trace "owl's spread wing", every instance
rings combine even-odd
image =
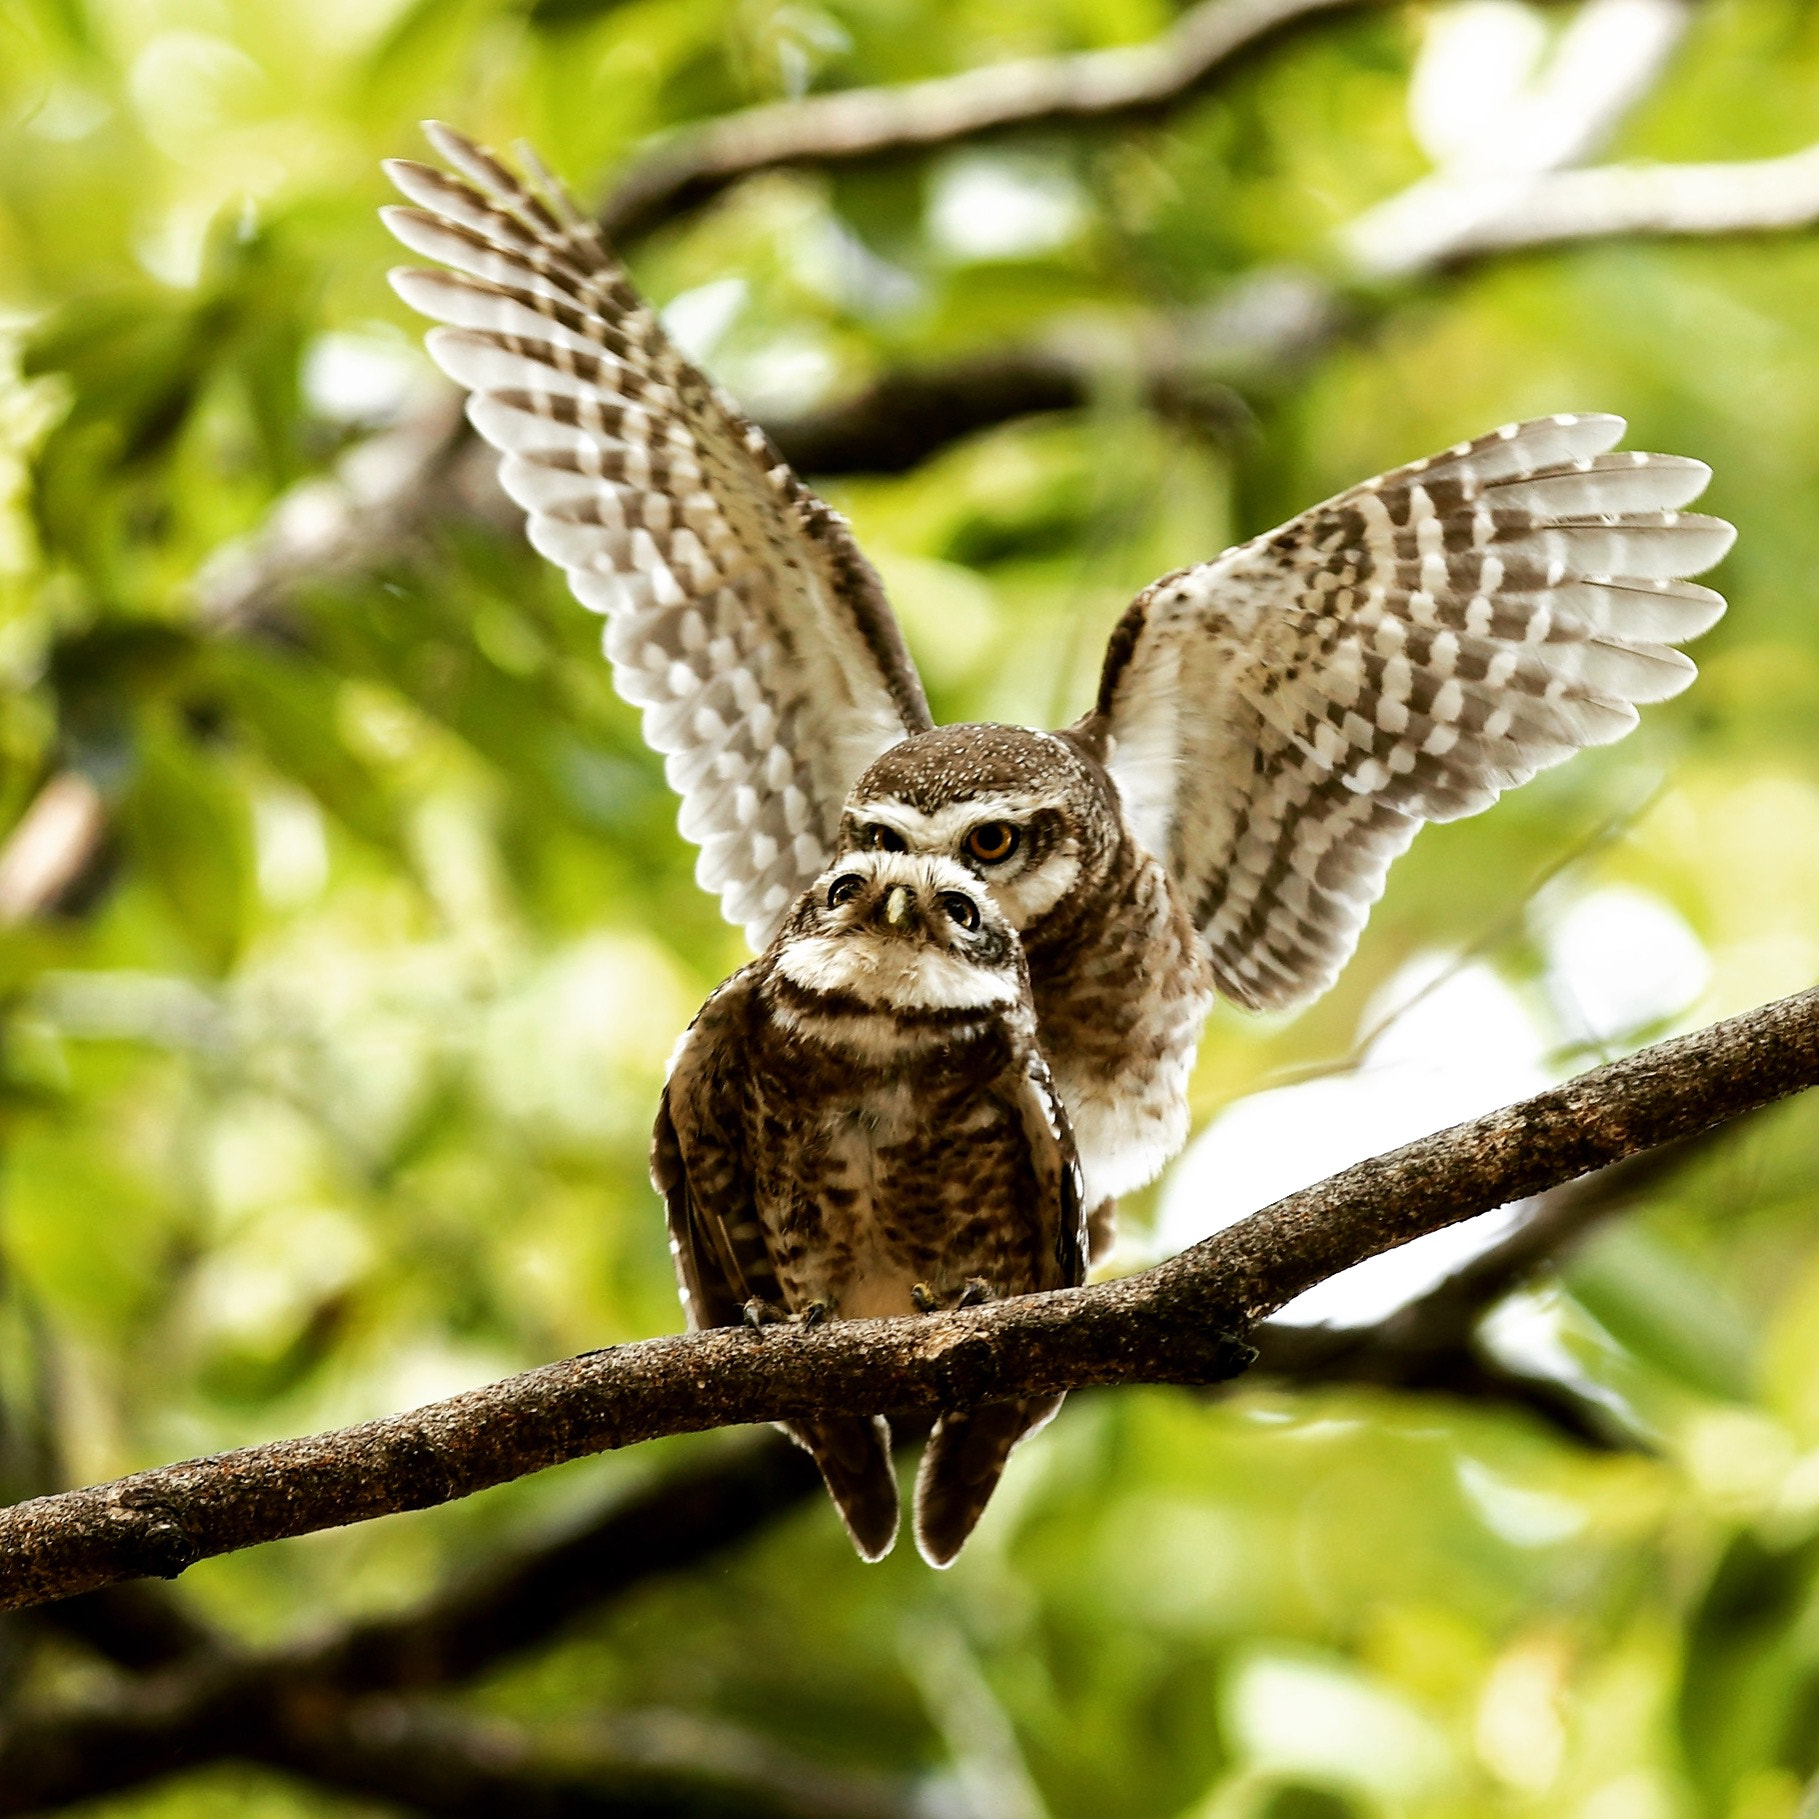
[[[1061,1098],[1041,1054],[1032,1051],[1019,1095],[1018,1110],[1037,1184],[1038,1203],[1044,1222],[1042,1235],[1046,1254],[1053,1257],[1056,1274],[1052,1281],[1042,1281],[1038,1287],[1077,1287],[1085,1281],[1088,1263],[1087,1210],[1083,1205],[1082,1180],[1073,1136]]]
[[[405,302],[444,324],[427,338],[432,357],[469,392],[468,413],[478,432],[501,453],[501,485],[526,510],[531,543],[565,571],[579,601],[607,617],[605,644],[619,692],[644,709],[644,731],[682,800],[680,828],[702,848],[696,875],[760,949],[785,908],[831,855],[848,787],[885,748],[932,724],[921,686],[879,582],[840,517],[803,487],[770,442],[673,346],[600,237],[553,183],[536,195],[488,153],[445,127],[426,129],[460,177],[404,160],[386,168],[413,207],[383,210],[389,229],[409,247],[451,269],[400,268],[391,279]]]
[[[1582,414],[1516,424],[1357,486],[1212,562],[1160,579],[1134,601],[1111,638],[1093,725],[1137,833],[1169,867],[1205,938],[1222,991],[1248,1006],[1287,1007],[1323,991],[1352,952],[1389,866],[1424,821],[1466,817],[1578,748],[1617,740],[1637,722],[1636,706],[1678,694],[1695,669],[1673,645],[1703,633],[1724,611],[1720,594],[1680,579],[1719,562],[1735,535],[1728,523],[1679,510],[1703,490],[1710,471],[1699,461],[1610,450],[1625,428],[1620,418]]]
[[[670,1245],[690,1330],[741,1324],[748,1300],[774,1301],[778,1292],[756,1216],[752,1179],[744,1144],[745,1123],[739,1094],[741,1033],[750,989],[748,968],[727,981],[706,1003],[680,1044],[660,1102],[652,1143],[651,1176],[666,1208]]]

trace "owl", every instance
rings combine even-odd
[[[1099,1253],[1117,1197],[1148,1182],[1186,1140],[1186,1087],[1202,1025],[1216,996],[1253,1009],[1289,1009],[1323,992],[1352,953],[1390,865],[1424,822],[1463,818],[1580,748],[1614,741],[1695,674],[1677,646],[1716,622],[1723,598],[1685,579],[1718,562],[1734,536],[1724,521],[1683,511],[1710,478],[1702,462],[1614,449],[1626,426],[1612,415],[1564,414],[1511,425],[1357,485],[1273,530],[1151,584],[1112,630],[1095,701],[1063,730],[935,725],[882,587],[840,516],[804,488],[767,439],[673,345],[594,229],[545,175],[527,184],[457,133],[428,129],[456,176],[408,161],[387,168],[413,206],[385,211],[394,234],[442,267],[393,273],[406,302],[443,323],[428,339],[433,358],[460,384],[537,548],[564,569],[580,602],[605,616],[605,652],[681,800],[680,829],[701,848],[697,876],[762,949],[799,892],[836,855],[878,850],[944,856],[971,874],[1024,941],[1041,1046],[1074,1128]]]
[[[682,1041],[666,1084],[653,1139],[653,1179],[665,1202],[684,1306],[692,1327],[911,1315],[1002,1296],[1076,1285],[1084,1281],[1086,1240],[1078,1171],[1066,1118],[1039,1050],[1026,961],[1017,935],[974,874],[945,855],[870,850],[842,859],[798,897],[766,951],[714,993]],[[931,1565],[949,1564],[976,1523],[1015,1443],[1055,1414],[1061,1397],[1013,1399],[940,1414],[925,1449],[914,1495],[916,1544]],[[840,1416],[788,1423],[785,1430],[815,1458],[857,1551],[871,1561],[891,1550],[900,1515],[888,1424],[883,1417]]]

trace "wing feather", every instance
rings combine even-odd
[[[1683,511],[1710,478],[1703,462],[1611,449],[1625,426],[1614,416],[1564,416],[1511,426],[1367,482],[1207,564],[1162,579],[1137,598],[1112,637],[1093,725],[1136,831],[1166,862],[1202,928],[1222,990],[1247,1005],[1285,1007],[1323,991],[1352,952],[1389,866],[1423,822],[1467,816],[1576,750],[1621,738],[1637,721],[1637,706],[1667,699],[1691,682],[1695,666],[1673,645],[1701,634],[1724,612],[1722,596],[1683,579],[1719,561],[1735,535],[1724,521]]]
[[[1087,1209],[1083,1206],[1082,1181],[1072,1130],[1060,1096],[1041,1053],[1031,1050],[1018,1102],[1018,1111],[1036,1181],[1045,1257],[1053,1261],[1054,1276],[1036,1284],[1039,1288],[1080,1286],[1085,1280],[1087,1268]]]
[[[756,1217],[754,1190],[743,1138],[745,1123],[737,1058],[742,1051],[743,1020],[750,994],[750,968],[726,981],[705,1004],[679,1046],[663,1091],[652,1140],[651,1179],[664,1203],[681,1299],[691,1331],[742,1323],[748,1300],[776,1301],[778,1288]]]
[[[701,849],[698,876],[761,949],[782,911],[832,854],[848,787],[885,748],[932,724],[920,684],[878,581],[837,514],[803,488],[773,447],[672,345],[593,227],[552,184],[543,196],[461,135],[434,124],[425,130],[457,175],[406,160],[385,167],[410,205],[382,211],[393,234],[438,267],[399,269],[391,279],[406,303],[442,324],[427,337],[432,358],[469,393],[468,416],[499,454],[502,487],[525,511],[532,546],[565,571],[580,603],[607,617],[604,645],[621,695],[644,710],[644,731],[682,800],[681,828]]]

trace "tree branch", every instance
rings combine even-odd
[[[1479,1339],[1480,1323],[1494,1305],[1542,1269],[1553,1267],[1597,1225],[1627,1209],[1737,1129],[1736,1122],[1650,1150],[1543,1195],[1520,1224],[1441,1282],[1380,1321],[1356,1328],[1264,1321],[1251,1336],[1259,1354],[1251,1372],[1297,1384],[1350,1383],[1520,1407],[1577,1442],[1603,1451],[1634,1444],[1604,1407],[1562,1383],[1522,1372],[1487,1354]]]
[[[1459,258],[1595,239],[1646,237],[1714,237],[1794,231],[1819,224],[1819,143],[1785,156],[1751,162],[1606,166],[1558,172],[1524,186],[1457,240],[1449,256]]]
[[[1086,53],[1002,62],[923,82],[852,89],[747,110],[678,132],[640,159],[620,181],[599,217],[610,235],[624,243],[707,201],[746,176],[791,166],[830,168],[918,155],[1010,131],[1129,121],[1157,115],[1191,98],[1238,59],[1313,18],[1380,0],[1203,0],[1152,42]]]
[[[346,1793],[380,1798],[435,1819],[590,1819],[911,1819],[918,1810],[906,1789],[877,1778],[841,1773],[801,1760],[747,1734],[659,1713],[600,1726],[606,1737],[568,1739],[554,1752],[517,1725],[395,1699],[367,1699],[350,1708],[317,1710],[237,1753]]]
[[[272,1665],[291,1685],[327,1685],[347,1694],[445,1687],[478,1678],[512,1656],[544,1643],[579,1618],[651,1578],[687,1569],[762,1530],[820,1489],[820,1478],[808,1456],[778,1435],[766,1435],[729,1457],[726,1448],[691,1462],[610,1507],[577,1533],[496,1562],[404,1615],[372,1620],[318,1643],[272,1658]]]
[[[783,1755],[757,1740],[699,1726],[688,1753],[640,1739],[628,1720],[609,1728],[631,1736],[565,1740],[565,1747],[543,1753],[521,1729],[387,1697],[349,1701],[317,1688],[275,1700],[268,1684],[245,1679],[231,1658],[204,1675],[138,1687],[122,1699],[21,1725],[0,1739],[0,1816],[51,1810],[222,1760],[254,1761],[332,1788],[455,1819],[748,1819],[907,1819],[908,1803],[889,1783],[830,1771]]]
[[[1129,1279],[924,1318],[833,1323],[825,1328],[729,1329],[645,1341],[571,1359],[398,1416],[323,1435],[247,1448],[17,1505],[0,1514],[0,1608],[18,1608],[138,1575],[173,1576],[201,1558],[284,1537],[441,1503],[575,1457],[671,1434],[760,1421],[902,1407],[960,1406],[995,1398],[1125,1382],[1210,1383],[1238,1374],[1252,1357],[1243,1337],[1249,1326],[1329,1275],[1409,1239],[1713,1126],[1819,1082],[1819,989],[1647,1049],[1517,1104],[1348,1169]]]

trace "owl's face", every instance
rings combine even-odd
[[[774,946],[777,973],[806,992],[884,1011],[922,1013],[999,1012],[1019,1004],[1027,986],[1019,938],[976,880],[967,870],[939,856],[871,849],[838,859],[798,900]]]
[[[895,852],[943,857],[983,884],[1009,924],[1021,932],[1038,923],[1101,862],[1119,827],[1119,812],[1109,781],[1068,741],[1055,735],[1002,726],[958,725],[911,737],[890,749],[859,778],[846,804],[840,836],[842,853]]]

